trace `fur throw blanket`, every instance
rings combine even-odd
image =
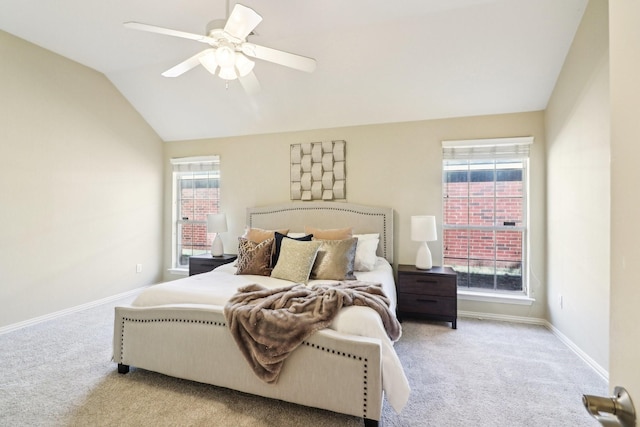
[[[357,305],[370,307],[379,313],[388,335],[394,341],[400,337],[401,327],[395,316],[389,309],[389,303],[379,284],[357,281],[349,281],[336,284],[322,284],[309,287],[300,284],[274,289],[269,289],[257,284],[249,285],[239,289],[224,307],[224,314],[229,328],[239,348],[258,377],[268,383],[276,383],[285,358],[311,334],[330,325],[334,318],[342,307]]]

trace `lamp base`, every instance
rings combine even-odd
[[[216,233],[216,234],[211,247],[211,255],[214,256],[222,256],[224,253],[223,243],[221,238],[220,237],[220,233]]]
[[[416,263],[415,265],[417,269],[426,270],[430,270],[433,266],[431,253],[426,242],[420,243],[416,257]]]

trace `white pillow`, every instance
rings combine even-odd
[[[379,242],[379,234],[375,233],[376,234],[355,234],[352,236],[358,238],[358,242],[356,248],[356,252],[354,264],[354,271],[370,271],[374,269],[377,261],[377,254],[376,254]]]
[[[289,232],[287,235],[287,237],[296,238],[305,237],[307,234],[303,232]]]

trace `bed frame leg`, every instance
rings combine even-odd
[[[381,421],[365,418],[364,419],[364,426],[367,427],[382,427],[382,423]]]
[[[121,364],[119,362],[118,367],[118,373],[121,374],[127,374],[129,371],[129,365]]]

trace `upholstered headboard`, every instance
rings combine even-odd
[[[358,205],[336,202],[299,202],[287,204],[247,208],[247,226],[266,229],[280,229],[287,228],[292,232],[303,232],[306,225],[317,228],[336,228],[353,227],[354,234],[379,233],[380,239],[377,254],[385,258],[391,263],[393,262],[393,209],[389,208]]]

